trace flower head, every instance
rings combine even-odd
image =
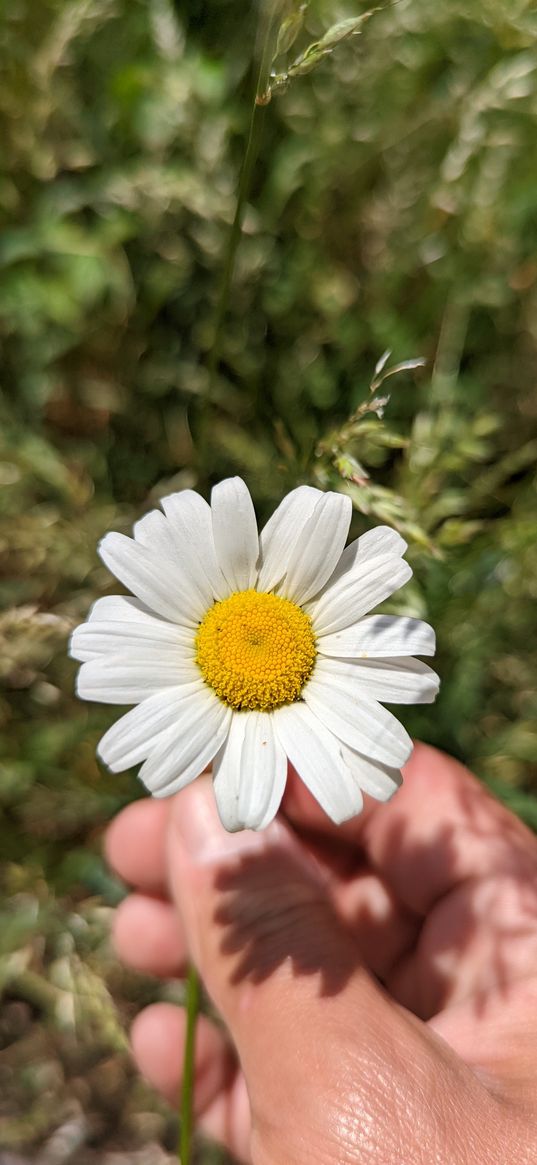
[[[352,511],[348,497],[302,485],[287,495],[259,535],[249,490],[238,477],[217,484],[209,505],[190,489],[162,499],[163,511],[152,511],[134,526],[134,539],[110,532],[99,546],[102,560],[133,595],[101,598],[71,638],[71,654],[81,662],[77,693],[84,699],[135,706],[112,726],[99,743],[99,756],[112,771],[121,771],[141,762],[140,777],[152,794],[161,798],[182,789],[212,761],[215,794],[221,819],[226,829],[264,828],[276,814],[285,788],[288,759],[328,815],[338,824],[361,811],[363,791],[382,801],[389,798],[400,784],[400,768],[412,751],[410,737],[382,702],[421,703],[434,701],[439,686],[436,674],[413,655],[434,655],[434,630],[416,619],[368,613],[408,580],[412,572],[402,557],[407,545],[389,526],[372,529],[345,548]]]

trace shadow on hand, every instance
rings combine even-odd
[[[423,1019],[430,1018],[464,990],[477,1015],[485,1006],[490,992],[504,991],[526,961],[537,968],[537,846],[500,804],[487,797],[470,781],[458,784],[455,819],[442,821],[433,834],[425,829],[423,842],[407,829],[408,818],[399,811],[390,825],[390,805],[374,809],[383,825],[391,888],[405,911],[415,911],[416,926],[409,931],[408,947],[398,952],[397,961],[379,978],[394,998]],[[217,884],[220,899],[214,919],[222,931],[221,950],[226,955],[236,955],[231,981],[261,983],[287,962],[293,975],[318,976],[318,992],[325,996],[336,995],[359,968],[364,968],[360,938],[363,927],[371,927],[375,909],[365,898],[345,924],[338,919],[329,892],[306,859],[276,844],[259,853],[244,855],[234,868],[219,872]],[[370,870],[385,879],[387,871],[368,863],[367,847],[356,844],[354,867],[347,868],[344,881]],[[412,882],[424,888],[428,906],[423,913],[408,901],[407,886]],[[468,876],[467,847],[473,847],[472,874]],[[301,841],[318,851],[313,832]],[[391,803],[402,805],[405,789]],[[381,943],[384,921],[376,919]]]
[[[220,870],[215,884],[221,898],[215,914],[215,922],[222,931],[221,949],[223,954],[237,956],[230,982],[236,984],[247,978],[258,985],[287,962],[293,975],[319,975],[319,994],[326,996],[338,994],[361,961],[358,949],[335,914],[320,879],[306,867],[305,862],[283,848],[274,845],[259,853],[243,855],[233,869]]]
[[[427,903],[418,913],[419,921],[412,941],[381,979],[396,1000],[426,1021],[452,1003],[467,1002],[476,1016],[484,1016],[490,997],[504,994],[516,978],[537,973],[537,844],[518,820],[471,780],[457,784],[453,819],[444,821],[421,842],[414,836],[410,845],[405,818],[400,815],[386,831],[385,844],[393,874],[392,886],[404,906],[416,910],[416,899]],[[363,917],[358,910],[351,925],[358,938]],[[396,875],[404,869],[404,879]]]

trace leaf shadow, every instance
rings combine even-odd
[[[340,942],[342,927],[335,916],[323,885],[312,865],[309,877],[305,876],[305,860],[286,847],[275,844],[258,853],[243,854],[232,868],[221,869],[216,876],[218,899],[214,920],[222,933],[221,950],[225,956],[236,956],[230,978],[234,985],[246,980],[258,986],[286,963],[292,976],[318,976],[318,994],[331,997],[341,991],[360,962],[359,952],[353,953],[351,944]]]
[[[537,847],[531,835],[496,802],[470,781],[457,782],[452,820],[446,820],[420,838],[406,826],[411,817],[397,813],[390,825],[390,806],[375,806],[372,812],[379,823],[384,814],[384,848],[391,871],[404,869],[422,889],[427,909],[412,908],[392,872],[391,889],[416,922],[409,929],[408,944],[382,972],[370,965],[366,968],[397,1001],[426,1021],[450,1003],[455,980],[471,971],[471,984],[466,1002],[477,1018],[485,1013],[491,993],[506,993],[513,979],[515,946],[518,959],[524,945],[537,968]],[[360,938],[364,928],[378,927],[378,944],[386,940],[382,922],[367,899],[361,901],[354,915],[342,921],[337,914],[327,885],[309,857],[293,846],[268,844],[260,853],[245,853],[233,868],[222,869],[217,875],[218,903],[214,919],[221,931],[221,953],[235,956],[231,977],[234,985],[246,979],[257,986],[287,963],[292,975],[317,977],[316,989],[321,996],[336,995],[364,964]],[[370,859],[367,842],[357,848],[344,876],[350,880],[365,868],[385,878],[386,870]],[[465,873],[464,848],[474,847],[471,876]],[[308,840],[315,852],[315,830],[310,830]],[[495,894],[501,895],[501,909],[495,909]],[[343,829],[341,847],[350,846]],[[392,804],[405,797],[404,786]],[[364,823],[371,832],[372,813]],[[309,876],[305,876],[304,862],[308,862]]]

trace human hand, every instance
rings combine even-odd
[[[181,974],[188,957],[193,957],[228,1032],[199,1017],[196,1059],[196,1108],[199,1125],[241,1160],[261,1165],[519,1165],[537,1161],[537,839],[490,795],[461,765],[430,747],[418,745],[405,771],[405,783],[389,805],[369,803],[362,816],[336,828],[292,773],[279,819],[263,833],[226,834],[217,818],[208,777],[202,777],[169,802],[139,801],[122,812],[108,830],[107,853],[112,866],[135,888],[116,911],[115,940],[119,955],[133,967],[167,977]],[[179,1095],[185,1023],[182,1010],[161,1002],[142,1011],[132,1029],[133,1052],[141,1071],[173,1104]]]

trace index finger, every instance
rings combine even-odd
[[[289,780],[283,807],[287,818],[299,832],[304,831],[328,845],[332,843],[347,850],[365,858],[395,892],[400,900],[413,911],[425,915],[438,899],[466,879],[485,876],[488,872],[535,876],[537,869],[537,843],[530,831],[489,793],[481,783],[459,762],[430,746],[418,743],[403,772],[404,782],[390,803],[379,805],[369,799],[364,814],[338,827],[326,817],[294,773]]]

